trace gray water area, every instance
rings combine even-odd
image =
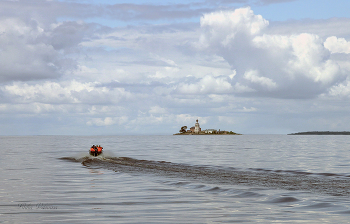
[[[0,137],[2,147],[0,161],[0,223],[234,223],[349,223],[350,217],[350,136],[300,136],[278,135],[252,135],[228,136],[38,136]],[[88,148],[95,143],[104,146],[104,155],[95,158],[88,155]]]

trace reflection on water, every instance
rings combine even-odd
[[[197,223],[233,222],[294,223],[302,222],[313,223],[328,222],[346,223],[350,212],[348,196],[350,187],[349,171],[350,157],[347,149],[350,142],[347,136],[282,136],[278,135],[258,136],[188,136],[109,136],[87,137],[59,136],[0,137],[3,144],[14,146],[9,150],[2,150],[0,177],[0,220],[10,223]],[[100,143],[105,149],[104,155],[96,158],[88,156],[88,146]]]

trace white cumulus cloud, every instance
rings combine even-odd
[[[210,75],[207,75],[199,80],[198,82],[187,84],[189,83],[180,83],[177,88],[176,92],[184,94],[201,94],[220,93],[227,93],[232,91],[233,90],[232,86],[228,80],[231,78],[227,77],[214,77]]]
[[[249,70],[244,74],[244,78],[252,82],[252,83],[256,83],[264,87],[265,87],[270,90],[276,88],[277,84],[272,80],[269,78],[259,76],[258,72],[255,70]]]
[[[342,39],[328,38],[325,43],[318,35],[310,33],[291,34],[291,35],[272,34],[269,32],[269,22],[259,15],[255,15],[251,9],[248,7],[229,11],[223,11],[206,14],[201,18],[201,24],[202,34],[199,39],[197,46],[205,52],[212,52],[224,58],[230,65],[232,70],[236,70],[236,74],[232,79],[229,85],[236,86],[244,86],[245,89],[251,89],[255,91],[242,91],[243,94],[249,92],[261,96],[265,95],[268,96],[294,98],[308,98],[326,92],[328,88],[345,79],[344,71],[336,60],[331,58],[331,53],[338,52],[347,52],[348,43]],[[192,91],[202,89],[197,85],[193,85],[188,86]]]
[[[336,36],[332,36],[327,38],[324,44],[325,48],[326,48],[333,53],[342,53],[349,54],[350,52],[350,42],[346,41],[345,38],[337,38]]]

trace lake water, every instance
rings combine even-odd
[[[0,223],[231,223],[235,222],[256,223],[349,223],[350,217],[350,136],[299,136],[277,135],[250,135],[232,136],[225,136],[37,136],[0,137],[2,147],[0,161]],[[95,158],[88,156],[88,148],[95,143],[104,146],[104,155]]]

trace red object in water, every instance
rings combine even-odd
[[[89,150],[90,155],[94,156],[98,156],[98,155],[102,154],[102,149],[104,148],[100,146],[96,146],[94,145],[90,148],[90,152]]]

